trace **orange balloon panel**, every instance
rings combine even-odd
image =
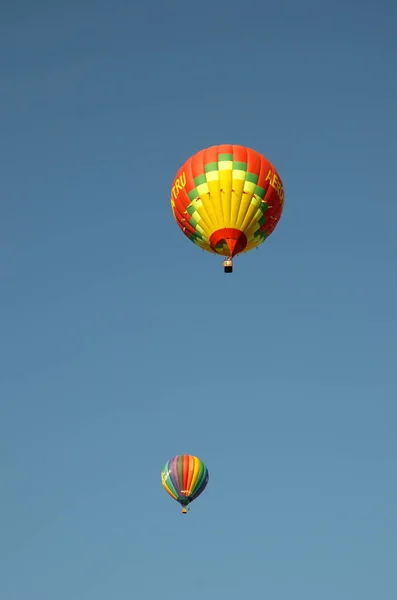
[[[274,166],[262,155],[254,150],[238,145],[216,145],[200,151],[188,159],[177,172],[171,191],[171,205],[176,222],[187,237],[204,250],[229,257],[251,250],[263,242],[274,230],[281,216],[284,202],[284,191],[281,179]]]

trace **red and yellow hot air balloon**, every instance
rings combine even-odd
[[[173,182],[171,192],[171,204],[175,220],[185,235],[203,250],[227,257],[224,263],[224,272],[233,272],[233,257],[257,247],[273,232],[281,216],[284,202],[284,188],[280,177],[274,166],[262,155],[256,151],[239,145],[225,145],[211,146],[198,152],[189,158],[178,171]]]
[[[188,511],[188,505],[201,495],[208,483],[209,479],[209,473],[207,467],[201,459],[194,455],[178,455],[167,461],[162,470],[161,475],[162,484],[167,493],[182,506],[182,513],[186,514]]]

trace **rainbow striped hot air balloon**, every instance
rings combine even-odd
[[[208,470],[204,463],[197,457],[189,455],[177,455],[168,461],[163,468],[161,474],[162,484],[169,495],[182,505],[182,513],[186,514],[188,510],[187,506],[192,502],[203,492],[207,485],[209,478]]]
[[[171,205],[175,219],[180,228],[189,239],[204,250],[228,257],[224,262],[224,272],[232,272],[232,257],[257,247],[273,232],[278,223],[282,213],[284,202],[284,188],[280,177],[274,166],[262,155],[254,150],[238,145],[223,144],[210,147],[200,151],[189,158],[179,169],[172,184],[171,195]]]

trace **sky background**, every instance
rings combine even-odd
[[[0,501],[0,595],[3,600],[170,600],[174,598],[304,600],[394,600],[397,596],[397,417],[396,268],[397,4],[391,0],[370,1],[186,2],[68,1],[5,2],[0,18],[0,245]],[[169,201],[171,182],[180,165],[197,150],[219,143],[242,143],[261,152],[275,164],[285,185],[285,209],[278,227],[260,249],[237,258],[233,275],[223,275],[222,258],[201,251],[184,237],[174,222]],[[207,463],[210,483],[186,517],[161,487],[160,470],[176,453],[194,453]]]

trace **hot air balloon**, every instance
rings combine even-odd
[[[188,510],[188,505],[192,502],[203,492],[207,485],[209,478],[208,470],[204,463],[197,457],[189,455],[177,455],[168,461],[163,468],[161,474],[161,480],[164,487],[169,495],[182,505],[182,513],[186,514]]]
[[[257,247],[273,232],[281,216],[284,202],[284,191],[281,179],[274,166],[262,155],[256,151],[239,145],[225,145],[213,146],[202,150],[190,157],[179,169],[172,184],[171,195],[171,205],[176,222],[185,235],[200,248],[209,252],[227,257],[224,263],[224,271],[230,274],[233,270],[233,257]]]

